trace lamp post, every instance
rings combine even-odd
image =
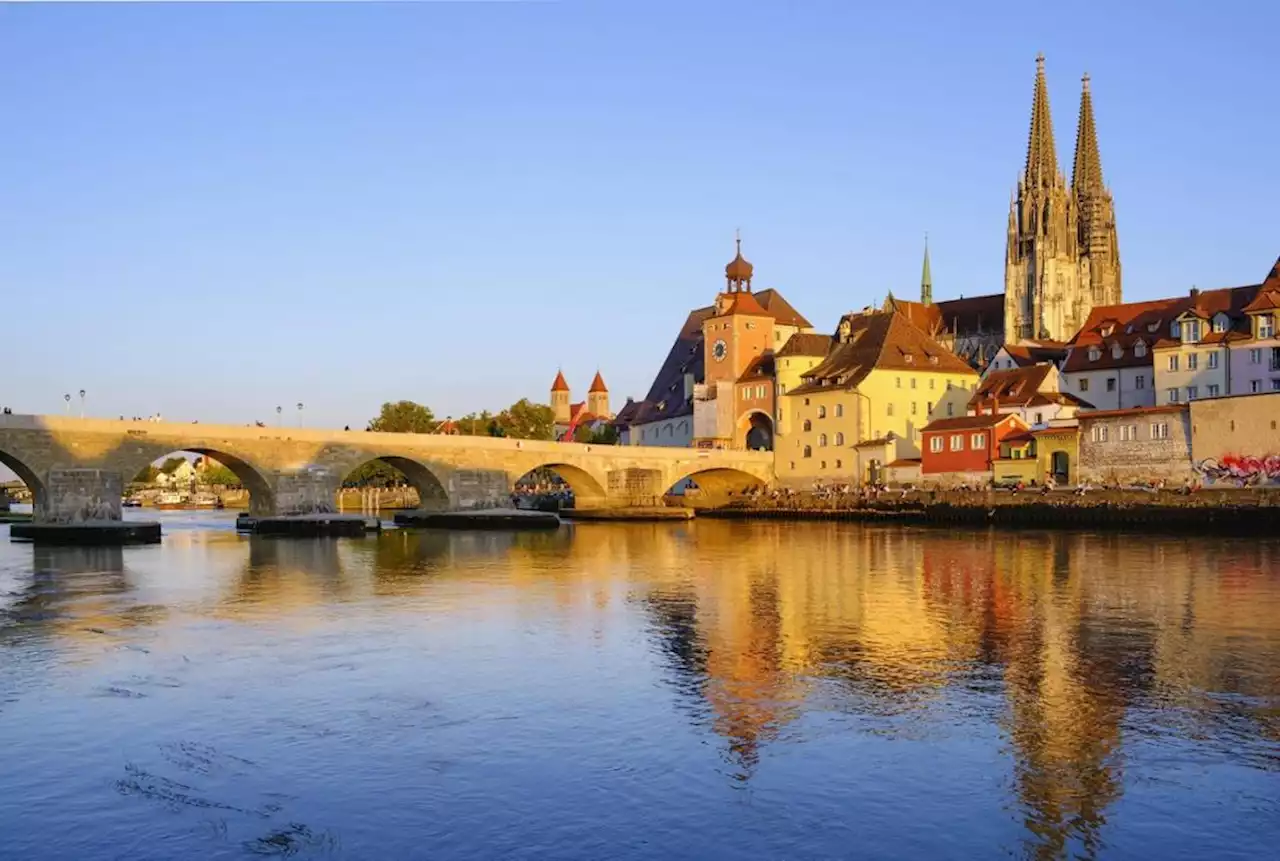
[[[282,406],[277,405],[276,409],[278,420],[278,426],[282,426]]]
[[[304,404],[302,402],[298,402],[296,406],[298,413],[297,412],[298,420],[298,427],[301,428],[302,426],[302,413],[304,408]]]
[[[70,393],[64,394],[64,400],[66,404],[66,412],[69,417],[70,414],[70,409],[71,397]]]
[[[80,416],[82,419],[85,418],[85,407],[86,389],[79,389],[80,406]]]

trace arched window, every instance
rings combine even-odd
[[[808,432],[812,430],[812,423],[810,419],[805,419],[802,427],[803,431]]]
[[[828,443],[828,436],[824,433],[819,435],[818,439],[818,443],[819,447],[825,447]]]
[[[803,458],[812,458],[812,450],[811,446],[806,445],[803,449]]]
[[[827,409],[825,405],[820,405],[818,408],[818,418],[827,418]]]
[[[835,416],[838,418],[844,416],[844,411],[843,404],[837,404],[835,407]]]
[[[835,435],[834,445],[839,446],[844,446],[844,434],[841,432],[837,432]]]

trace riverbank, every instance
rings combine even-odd
[[[1065,489],[1048,493],[995,491],[888,492],[876,498],[863,498],[852,494],[842,497],[821,497],[810,494],[796,494],[778,499],[745,500],[712,510],[701,510],[698,516],[729,519],[833,520],[1050,529],[1055,528],[1129,530],[1157,532],[1274,535],[1280,527],[1280,489],[1201,490],[1187,495],[1175,491],[1099,490],[1079,494]]]

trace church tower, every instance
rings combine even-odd
[[[1005,342],[1015,344],[1025,339],[1049,338],[1068,341],[1086,318],[1091,305],[1080,289],[1076,199],[1058,168],[1044,67],[1044,56],[1038,55],[1028,146],[1023,176],[1019,180],[1009,213],[1005,270]]]
[[[555,424],[567,425],[571,420],[570,397],[570,390],[561,370],[559,370],[550,390],[550,405],[553,411]]]
[[[925,240],[924,258],[922,274],[920,304],[927,306],[933,304],[932,291],[932,284],[930,263],[927,234]]]
[[[603,418],[610,418],[608,389],[599,371],[597,371],[588,391],[586,406],[587,412],[595,416]]]
[[[733,383],[756,358],[770,348],[773,319],[751,292],[753,266],[741,255],[741,239],[737,238],[735,256],[725,268],[725,290],[717,295],[712,316],[703,323],[705,358],[705,383]]]
[[[1082,90],[1072,182],[1072,191],[1077,213],[1077,242],[1080,255],[1079,269],[1082,288],[1091,305],[1109,305],[1122,303],[1121,274],[1114,206],[1111,193],[1104,185],[1090,89],[1090,78],[1086,73],[1082,79]]]

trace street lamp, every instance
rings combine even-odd
[[[277,405],[276,409],[278,420],[278,426],[282,426],[282,406]]]
[[[64,395],[64,399],[66,404],[66,412],[69,417],[70,411],[71,395],[68,393]]]
[[[302,412],[304,408],[304,404],[302,402],[298,402],[296,406],[298,411],[298,427],[302,427]]]
[[[80,404],[81,402],[80,417],[83,419],[85,416],[85,403],[86,393],[85,389],[80,389],[79,392]]]

